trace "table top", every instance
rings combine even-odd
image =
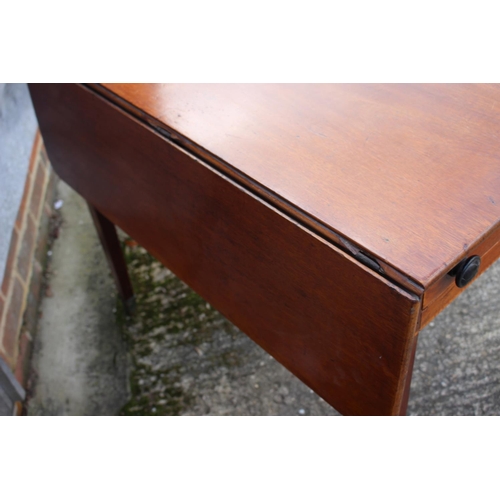
[[[490,234],[500,226],[500,85],[326,84],[313,85],[131,84],[101,84],[101,91],[215,166],[231,173],[270,202],[281,206],[311,227],[347,246],[352,246],[426,287],[459,261],[470,247]]]

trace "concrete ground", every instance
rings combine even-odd
[[[40,309],[32,361],[32,372],[28,390],[29,403],[28,410],[31,415],[102,415],[115,414],[128,400],[127,365],[127,352],[120,329],[115,320],[116,295],[111,278],[84,200],[63,184],[59,184],[59,195],[65,201],[62,209],[59,229],[53,227],[51,232],[60,235],[49,250],[48,265],[45,274],[45,290]]]
[[[61,183],[59,189],[64,204],[60,210],[62,221],[59,238],[54,242],[47,278],[47,292],[42,304],[33,360],[33,369],[28,406],[29,414],[170,415],[338,415],[334,410],[138,246],[124,235],[126,257],[139,304],[134,319],[124,315],[85,204],[69,187]],[[500,317],[496,311],[500,289],[500,261],[473,284],[420,335],[409,406],[409,415],[500,415]]]

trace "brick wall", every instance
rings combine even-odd
[[[33,147],[22,199],[10,241],[10,247],[0,292],[0,355],[22,385],[26,385],[31,347],[38,314],[38,303],[42,286],[43,268],[45,262],[49,220],[52,215],[52,203],[55,189],[56,177],[50,165],[40,134],[37,133]]]

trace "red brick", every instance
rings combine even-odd
[[[34,258],[42,265],[44,265],[46,258],[47,247],[49,232],[49,224],[51,213],[50,209],[47,211],[47,204],[45,203],[39,219]]]
[[[23,331],[20,336],[19,341],[19,352],[14,374],[19,383],[24,387],[26,387],[26,383],[29,375],[29,362],[31,357],[32,347],[32,338],[29,333]]]
[[[28,175],[31,175],[33,178],[33,172],[34,172],[39,160],[40,151],[41,135],[38,129],[37,131],[31,151],[28,171]]]
[[[44,144],[42,144],[40,151],[40,155],[41,159],[45,166],[47,166],[50,164],[46,151]]]
[[[21,230],[25,212],[28,201],[31,185],[37,165],[40,159],[40,147],[41,137],[39,131],[37,131],[32,148],[31,154],[29,162],[29,166],[24,188],[23,194],[20,206],[18,212],[16,222],[16,227]]]
[[[42,198],[44,193],[44,188],[45,178],[47,174],[44,168],[37,168],[32,193],[30,207],[30,211],[33,216],[37,219],[39,215],[42,202],[43,202]]]
[[[37,234],[37,229],[31,217],[27,217],[27,222],[23,236],[21,245],[18,256],[17,267],[19,274],[26,284],[32,264],[33,253]]]
[[[1,290],[7,297],[14,264],[15,264],[15,260],[19,238],[18,230],[14,228],[12,233],[9,251],[6,263],[2,285]]]
[[[43,278],[43,268],[39,262],[35,261],[33,266],[33,270],[32,275],[30,282],[29,293],[33,295],[33,296],[37,303],[39,301],[42,284]]]
[[[18,277],[14,277],[12,294],[8,303],[7,302],[6,319],[4,326],[3,347],[7,355],[13,359],[15,358],[17,340],[21,324],[24,295],[24,289]]]
[[[32,175],[29,173],[26,178],[23,195],[20,206],[18,212],[15,225],[18,230],[20,231],[22,227],[24,216],[26,211],[26,207],[28,202],[29,193],[31,186],[32,179]]]

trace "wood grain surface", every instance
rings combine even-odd
[[[376,259],[388,276],[418,294],[418,285],[425,289],[445,274],[467,254],[468,249],[500,226],[500,85],[381,85],[209,85],[105,84],[100,90],[165,131],[177,142],[257,189],[271,202],[277,201],[296,213],[296,217],[348,251],[350,245]]]
[[[229,319],[342,413],[351,415],[400,414],[406,400],[421,302],[418,296],[395,285],[221,173],[86,88],[78,85],[42,84],[29,87],[49,157],[58,174],[107,218],[121,227]],[[308,194],[309,203],[327,191],[329,195],[315,204],[333,214],[346,198],[331,183],[342,171],[340,167],[324,173],[324,182],[314,184],[306,166],[321,167],[308,162],[312,158],[299,150],[278,157],[271,140],[265,151],[244,152],[232,141],[229,150],[254,158],[261,172],[268,172],[270,180],[283,181],[283,192]],[[230,98],[245,106],[225,116],[216,100],[205,112],[224,117],[233,133],[253,134],[258,125],[248,109],[264,110],[269,105],[266,87],[259,87],[260,105],[253,93],[247,96],[248,106],[237,90],[228,90]],[[364,188],[357,192],[352,185],[352,215],[343,217],[353,223],[362,211]],[[305,115],[302,120],[311,130],[309,138],[321,148],[323,128],[308,122]],[[297,96],[284,86],[282,105],[294,103]],[[197,122],[194,117],[188,118],[192,100],[185,110],[178,101],[175,114],[187,113],[187,123]],[[396,231],[381,223],[374,231]],[[419,270],[427,260],[420,257],[414,267]],[[373,211],[360,227],[376,219]],[[297,177],[279,175],[288,171],[296,171]],[[302,158],[287,166],[285,158]],[[221,148],[225,147],[225,133],[219,137]],[[198,130],[204,130],[208,122],[202,120]],[[164,94],[175,99],[176,90]],[[268,114],[268,127],[273,124],[273,117]],[[281,131],[285,138],[289,133],[285,127]],[[355,182],[361,186],[364,180],[360,177]],[[304,191],[295,190],[302,182]],[[160,103],[169,114],[170,107]],[[199,98],[207,99],[204,90]]]

